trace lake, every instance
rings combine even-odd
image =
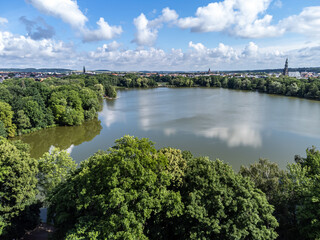
[[[67,150],[77,162],[84,160],[100,149],[105,150],[114,145],[114,141],[126,134],[148,138],[156,143],[157,148],[169,146],[183,150],[189,150],[196,156],[208,156],[212,159],[218,158],[230,164],[237,171],[241,165],[248,165],[256,161],[260,158],[267,158],[274,162],[278,163],[281,168],[285,168],[287,164],[294,162],[294,155],[299,154],[305,156],[305,150],[313,145],[320,147],[320,102],[296,98],[263,94],[255,92],[208,88],[157,88],[153,89],[118,90],[118,98],[114,100],[106,100],[97,120],[89,121],[80,126],[70,127],[58,127],[42,130],[16,138],[22,140],[31,145],[31,155],[37,158],[54,146]]]

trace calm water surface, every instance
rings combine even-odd
[[[195,156],[203,155],[208,156],[212,159],[219,158],[231,164],[236,171],[242,165],[247,165],[256,161],[261,157],[276,162],[283,168],[289,163],[293,162],[295,154],[305,155],[305,149],[314,145],[320,148],[320,102],[288,97],[276,96],[251,92],[221,89],[201,88],[185,88],[181,89],[157,88],[144,90],[123,90],[118,92],[118,100],[105,100],[103,110],[99,114],[98,120],[90,121],[81,126],[71,127],[59,127],[40,131],[18,138],[30,144],[32,157],[39,157],[53,146],[68,150],[73,158],[78,162],[82,161],[100,149],[105,150],[114,145],[114,140],[119,138],[126,134],[149,138],[156,143],[157,148],[168,146],[191,151]]]

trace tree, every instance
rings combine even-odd
[[[304,183],[303,193],[302,196],[301,201],[297,207],[297,218],[299,229],[301,236],[304,236],[304,239],[320,239],[320,175],[316,175],[313,179],[310,179]]]
[[[38,185],[42,197],[46,197],[52,190],[62,182],[66,180],[68,175],[70,174],[76,169],[77,165],[66,151],[62,151],[58,148],[54,148],[50,153],[48,152],[43,155],[39,160],[39,172],[37,176],[39,181]]]
[[[146,222],[151,216],[165,210],[168,217],[178,215],[182,210],[182,205],[180,201],[180,194],[167,189],[172,177],[168,171],[162,171],[169,162],[162,154],[158,154],[152,143],[146,139],[138,139],[130,136],[126,136],[116,141],[116,145],[107,152],[99,152],[84,162],[78,170],[65,182],[59,185],[54,191],[50,197],[49,219],[53,219],[54,223],[58,230],[59,237],[69,239],[146,239]]]
[[[280,194],[281,182],[285,177],[285,172],[279,169],[278,165],[275,163],[273,163],[266,159],[259,159],[258,163],[251,164],[249,167],[241,166],[239,173],[244,177],[249,177],[255,184],[255,186],[265,193],[269,202],[273,205],[279,203]]]
[[[0,101],[0,120],[4,125],[6,129],[7,133],[9,137],[14,137],[15,135],[15,131],[16,127],[15,124],[12,123],[12,120],[14,112],[11,110],[11,106],[7,103],[3,102]]]
[[[0,137],[2,137],[6,138],[8,136],[5,126],[1,120],[0,123]]]
[[[115,98],[117,97],[117,93],[114,87],[110,85],[107,85],[105,88],[105,95],[111,98]]]
[[[181,150],[168,147],[167,148],[163,148],[159,150],[159,153],[164,155],[168,160],[168,163],[166,167],[168,171],[172,176],[172,187],[178,187],[182,185],[183,184],[184,176],[185,171],[187,167],[187,162],[182,153]]]
[[[303,239],[320,239],[320,193],[320,153],[314,146],[306,150],[307,157],[303,158],[299,156],[295,156],[296,164],[289,165],[289,174],[291,185],[292,190],[296,199],[295,204],[296,220],[299,231]]]
[[[280,169],[276,163],[273,163],[266,159],[259,159],[259,162],[252,164],[248,167],[241,166],[239,173],[244,177],[248,177],[252,181],[254,182],[256,187],[266,194],[267,199],[269,203],[273,205],[275,208],[274,216],[276,217],[279,223],[279,227],[277,229],[280,239],[291,239],[295,236],[299,235],[297,222],[295,221],[296,203],[297,205],[298,194],[293,193],[296,191],[292,188],[293,184],[288,178],[287,172]]]
[[[19,130],[20,129],[27,129],[31,127],[31,125],[29,117],[25,114],[23,110],[19,110],[16,115],[17,115],[16,118],[16,124]]]
[[[181,189],[182,199],[185,206],[185,213],[180,217],[177,231],[179,235],[176,239],[275,239],[277,236],[275,229],[278,225],[276,219],[272,216],[273,208],[267,201],[265,195],[259,190],[254,185],[250,180],[234,173],[231,167],[223,163],[219,160],[211,161],[207,158],[200,157],[188,161],[188,167],[185,174],[185,183]]]
[[[36,176],[38,169],[38,165],[36,160],[31,158],[27,151],[28,147],[21,142],[11,142],[3,138],[0,138],[0,233],[1,239],[6,239],[9,235],[13,238],[24,223],[18,221],[21,213],[29,206],[35,203],[35,199],[37,192],[36,186],[37,182]]]
[[[81,99],[78,93],[74,90],[64,90],[62,91],[58,91],[53,93],[49,101],[49,104],[51,108],[56,122],[61,125],[79,125],[83,123],[84,119],[84,112]]]
[[[308,175],[311,176],[320,175],[320,151],[315,148],[317,147],[313,146],[312,148],[308,148],[306,151],[307,158],[304,158],[298,155],[295,156],[295,161],[303,167],[307,167],[308,171]]]
[[[97,116],[97,112],[100,108],[100,104],[96,93],[92,90],[87,88],[85,88],[80,91],[80,97],[82,101],[82,106],[84,110],[84,113],[85,119],[92,119]]]
[[[26,116],[28,117],[32,127],[37,128],[42,128],[46,126],[45,117],[45,115],[38,103],[32,100],[28,100],[28,98],[27,98],[23,108],[23,110]]]

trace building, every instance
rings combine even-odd
[[[284,71],[283,69],[283,74],[284,76],[288,76],[289,75],[288,66],[288,59],[287,57],[285,64]]]
[[[301,76],[300,72],[296,71],[297,72],[290,72],[288,73],[289,77],[294,77],[299,79],[300,77],[301,79]]]

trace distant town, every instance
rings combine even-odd
[[[178,71],[120,71],[98,70],[86,70],[85,65],[82,71],[79,71],[67,69],[35,69],[31,68],[25,69],[0,69],[0,83],[6,79],[15,78],[32,78],[38,81],[42,81],[47,78],[52,77],[59,78],[74,74],[75,75],[85,74],[90,75],[94,75],[103,73],[118,76],[123,76],[129,73],[133,73],[138,75],[142,77],[148,77],[156,75],[165,76],[180,76],[192,78],[202,76],[210,76],[214,75],[223,76],[229,76],[255,78],[279,77],[285,75],[299,79],[320,78],[320,68],[288,68],[288,59],[286,61],[284,69],[272,69],[244,71],[213,71],[210,69],[207,71],[192,71],[188,72]]]

